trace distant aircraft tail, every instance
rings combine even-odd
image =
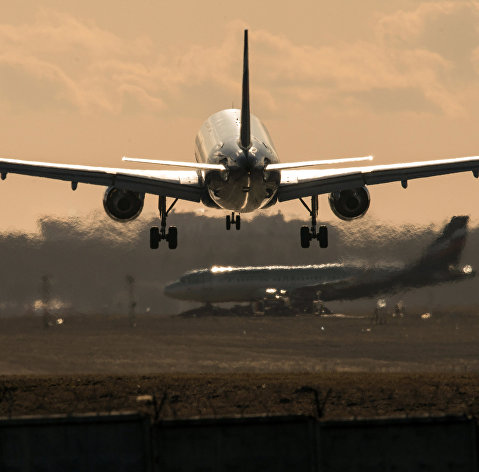
[[[246,150],[251,146],[250,116],[249,82],[249,74],[248,51],[248,30],[244,30],[244,50],[243,69],[242,92],[241,122],[240,135],[240,143],[242,148]]]
[[[427,247],[423,255],[417,263],[417,265],[429,267],[432,270],[449,269],[458,266],[465,245],[468,230],[467,228],[469,216],[454,216],[444,228],[442,234],[431,244]]]

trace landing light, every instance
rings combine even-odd
[[[381,309],[386,307],[387,304],[385,299],[383,298],[377,300],[377,308]]]
[[[273,294],[277,292],[278,291],[274,288],[267,288],[266,291],[266,293],[271,294]]]
[[[465,265],[462,269],[463,273],[466,274],[470,274],[474,271],[473,270],[471,265]]]

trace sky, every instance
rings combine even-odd
[[[0,5],[0,157],[117,167],[136,167],[120,161],[123,155],[177,160],[193,160],[194,138],[204,119],[218,110],[239,105],[241,94],[242,29],[250,29],[251,110],[267,125],[282,162],[373,154],[377,164],[479,155],[479,2],[384,0],[341,1],[299,0],[294,2],[206,0],[198,1],[109,0],[95,1],[45,0],[41,2],[18,0]],[[479,182],[469,173],[411,181],[406,191],[397,183],[370,187],[371,207],[364,219],[391,224],[441,224],[455,214],[470,214],[473,226],[479,222]],[[75,193],[67,183],[10,174],[0,185],[0,231],[36,231],[38,217],[86,217],[94,213],[101,219],[104,188],[80,184]],[[275,206],[268,213],[284,212],[287,217],[309,219],[299,201]],[[336,222],[324,195],[320,200],[320,219],[327,222]],[[157,203],[152,195],[146,201],[143,220],[153,216]],[[177,211],[204,211],[198,204],[181,203]],[[214,210],[206,210],[205,215],[222,215]]]

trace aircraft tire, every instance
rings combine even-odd
[[[169,250],[170,249],[176,249],[177,247],[177,239],[178,241],[177,234],[177,228],[174,226],[169,227],[169,228],[167,237]]]
[[[301,242],[301,247],[304,248],[309,248],[310,246],[310,238],[311,240],[310,231],[308,227],[309,226],[302,226],[300,230]]]
[[[236,230],[240,230],[241,226],[241,220],[240,215],[237,215],[235,219],[235,224]]]
[[[322,224],[319,228],[318,237],[320,248],[327,248],[328,246],[328,230],[327,226],[323,225]]]
[[[153,249],[158,249],[160,240],[160,235],[159,228],[157,227],[151,227],[150,230],[150,248]]]
[[[230,215],[227,215],[226,218],[226,230],[230,231],[229,230],[231,229],[231,219]]]

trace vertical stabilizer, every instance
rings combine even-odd
[[[458,265],[465,245],[468,229],[467,229],[469,218],[468,216],[454,216],[444,228],[442,233],[426,250],[418,264],[438,269]]]
[[[248,30],[244,30],[244,49],[243,70],[242,93],[241,121],[240,134],[240,144],[243,149],[248,149],[251,144],[250,119],[249,83],[249,76],[248,53]]]

